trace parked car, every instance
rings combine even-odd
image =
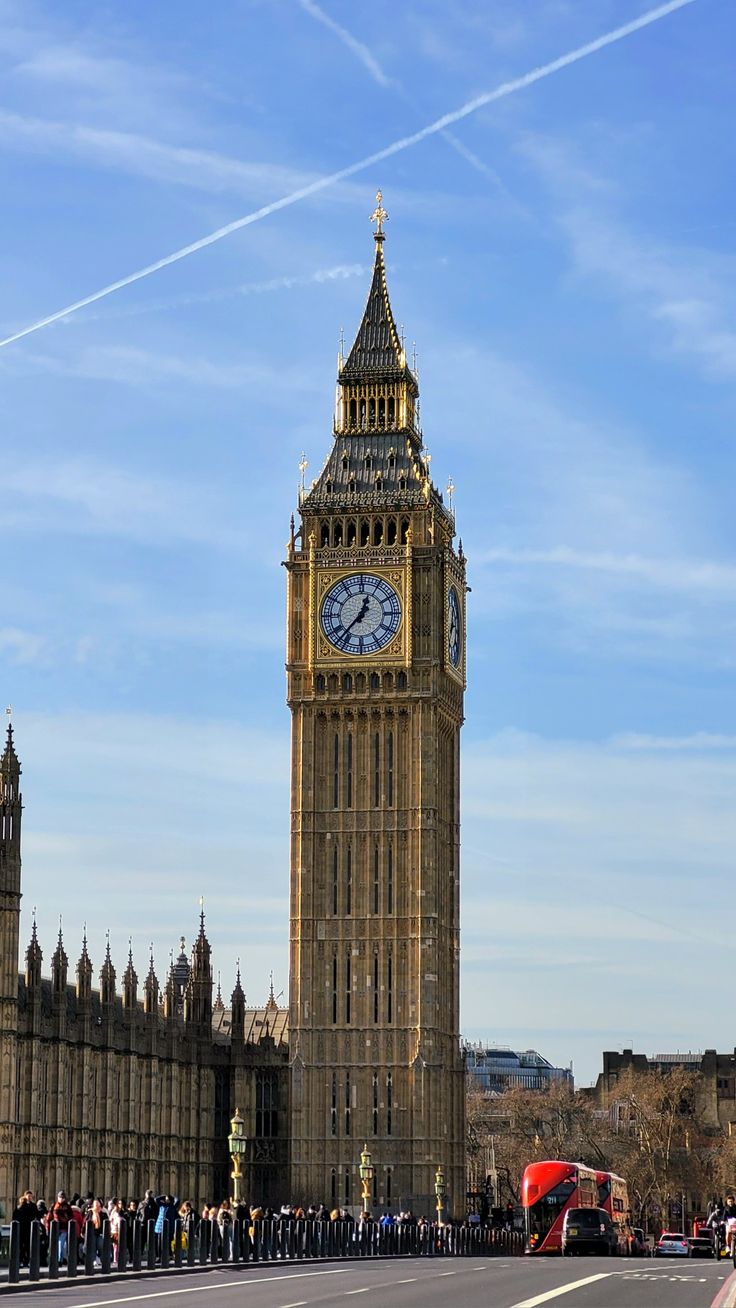
[[[630,1243],[630,1254],[633,1256],[648,1256],[650,1251],[648,1242],[642,1228],[631,1228],[632,1236]]]
[[[663,1232],[654,1250],[654,1257],[690,1257],[690,1248],[688,1240],[684,1233]]]
[[[616,1253],[618,1246],[618,1235],[609,1215],[602,1208],[572,1208],[565,1213],[561,1240],[561,1250],[563,1257],[582,1252],[592,1252],[610,1256]]]
[[[688,1241],[690,1248],[690,1253],[692,1257],[702,1257],[713,1258],[715,1251],[711,1232],[701,1228],[697,1236],[689,1237]]]

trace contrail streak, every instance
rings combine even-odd
[[[6,346],[215,243],[233,233],[315,194],[409,148],[438,133],[487,105],[525,88],[629,36],[691,3],[695,0],[670,0],[635,19],[551,61],[472,99],[456,110],[447,113],[418,131],[404,137],[354,163],[316,180],[234,221],[130,274],[1,340],[0,347]]]

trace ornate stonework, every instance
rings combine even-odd
[[[432,1211],[435,1168],[443,1166],[456,1211],[462,1211],[464,1196],[464,1084],[459,1042],[459,744],[465,672],[465,560],[453,547],[454,520],[432,483],[416,417],[418,385],[406,358],[389,303],[383,254],[385,214],[378,199],[375,269],[363,320],[346,362],[340,361],[333,447],[317,480],[300,497],[301,529],[292,536],[288,555],[287,640],[288,701],[292,712],[292,800],[290,1025],[292,1058],[300,1059],[291,1086],[290,1152],[293,1198],[356,1204],[359,1198],[357,1166],[363,1141],[368,1142],[376,1169],[375,1206]]]

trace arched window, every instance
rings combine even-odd
[[[370,470],[372,463],[371,455],[369,454],[365,456],[364,465],[367,470]]]
[[[393,964],[392,955],[389,954],[387,962],[387,1021],[390,1025],[393,1020]]]
[[[352,808],[353,800],[353,738],[352,733],[348,733],[346,744],[346,808]],[[350,678],[351,684],[350,688],[352,688],[352,678]]]
[[[376,410],[376,405],[375,398],[371,397],[369,400],[369,425],[371,428],[375,428]]]
[[[373,1020],[376,1025],[379,1020],[379,996],[380,992],[379,975],[379,960],[377,951],[374,955],[373,986]]]
[[[393,1087],[393,1082],[392,1073],[388,1071],[386,1085],[386,1121],[387,1135],[392,1135]]]
[[[383,541],[383,522],[380,518],[375,520],[373,530],[373,544],[376,546],[381,545]]]
[[[352,846],[348,845],[346,851],[345,878],[345,914],[349,917],[352,913]]]
[[[357,407],[356,398],[351,398],[349,405],[350,426],[355,427],[357,422]]]
[[[379,476],[377,476],[375,482],[375,488],[377,492],[382,492],[382,478]]]
[[[380,734],[376,732],[373,738],[373,794],[374,807],[378,807],[380,803],[380,795],[381,791],[380,780]]]
[[[378,1120],[379,1104],[379,1098],[378,1075],[375,1071],[372,1077],[373,1105],[372,1117],[373,1125],[373,1135],[377,1137],[379,1126]]]
[[[382,430],[385,426],[385,415],[386,409],[385,398],[381,396],[378,401],[378,412],[379,426]]]
[[[400,671],[397,676],[397,686],[398,690],[407,690],[407,675],[404,671]]]
[[[335,732],[333,743],[333,807],[338,809],[339,803],[339,769],[340,747],[339,734]]]
[[[393,862],[393,846],[389,844],[387,852],[386,887],[386,909],[389,914],[393,914],[394,904],[394,891]]]
[[[329,495],[332,493],[332,482],[328,480],[326,483],[326,494]]]
[[[316,688],[317,692],[324,692],[326,688],[326,682],[325,678],[323,674],[318,674],[316,678]]]
[[[343,676],[343,690],[350,693],[353,689],[353,681],[352,674],[346,672]]]
[[[338,1007],[338,962],[337,955],[334,953],[332,963],[332,1021],[333,1025],[337,1025]]]
[[[378,916],[379,910],[380,876],[380,854],[378,845],[376,845],[374,851],[373,888],[373,913]]]
[[[380,689],[380,675],[374,672],[370,674],[370,690],[376,690]]]
[[[389,806],[392,807],[394,803],[394,732],[390,731],[387,738],[387,801]]]
[[[348,547],[354,546],[356,541],[356,525],[354,520],[349,520],[347,526],[347,537],[346,542]]]
[[[336,843],[333,852],[332,881],[332,910],[333,916],[337,916],[338,912],[338,886],[339,882],[338,867],[338,847]]]
[[[391,518],[388,520],[387,533],[387,542],[389,546],[396,544],[397,534],[397,524],[395,518]]]
[[[370,524],[366,519],[362,519],[360,523],[360,545],[363,547],[369,545],[370,535]]]
[[[389,396],[388,401],[388,419],[389,425],[393,425],[395,421],[395,399],[393,396]]]
[[[331,1126],[331,1134],[333,1137],[337,1135],[337,1077],[334,1071],[332,1075],[331,1096],[331,1108],[330,1112]],[[333,1195],[335,1188],[335,1169],[333,1169],[332,1173]]]
[[[359,424],[361,429],[364,430],[366,426],[366,402],[364,398],[360,400],[359,409]]]
[[[351,477],[348,484],[348,489],[349,493],[354,494],[356,490],[356,484],[355,480]]]
[[[347,471],[349,463],[347,454],[343,454],[342,461],[342,467],[343,471]]]
[[[341,546],[343,542],[343,528],[341,522],[337,522],[334,527],[333,536],[333,541],[335,546]]]
[[[326,522],[322,522],[320,530],[320,541],[321,547],[325,547],[329,546],[329,524]]]
[[[345,1135],[350,1137],[351,1131],[351,1112],[350,1093],[351,1087],[349,1070],[346,1074],[345,1089]]]
[[[345,969],[345,1022],[349,1025],[351,1021],[351,1006],[352,978],[351,959],[349,953],[346,958]]]

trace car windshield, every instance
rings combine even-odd
[[[672,1241],[685,1242],[685,1236],[681,1233],[663,1233],[661,1237],[661,1241]]]
[[[566,1216],[566,1226],[576,1225],[586,1227],[598,1227],[603,1219],[601,1213],[595,1209],[571,1209]]]

